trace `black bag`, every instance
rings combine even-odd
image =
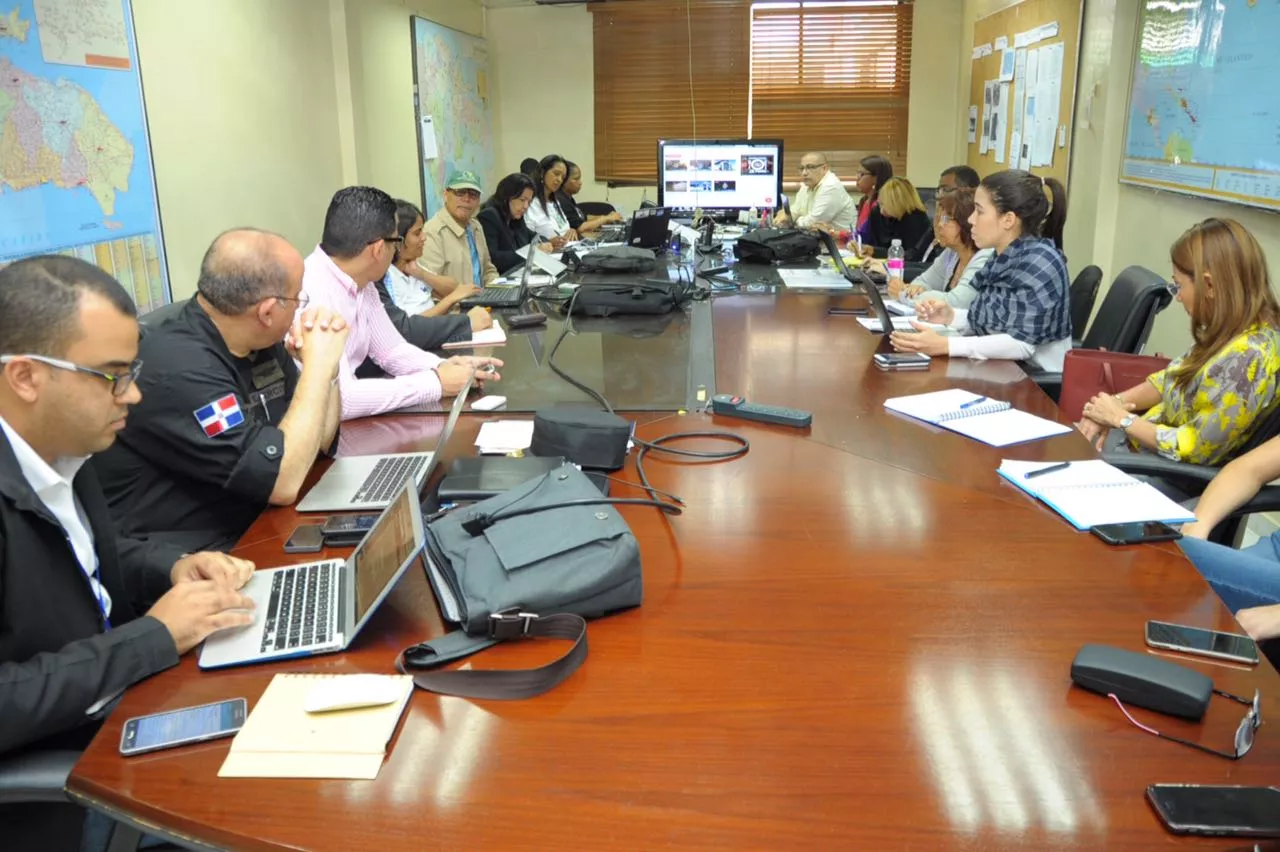
[[[557,405],[536,410],[530,452],[534,456],[560,456],[584,468],[620,470],[625,464],[628,443],[632,433],[632,424],[616,414],[579,405]]]
[[[817,257],[822,244],[817,236],[809,232],[792,229],[774,229],[764,228],[748,232],[739,238],[735,246],[735,254],[740,261],[762,263],[787,263],[807,261]]]
[[[683,283],[655,281],[641,281],[614,285],[602,284],[583,284],[566,305],[568,310],[575,314],[593,317],[608,317],[623,314],[640,314],[653,315],[671,313],[695,296],[693,289]]]
[[[587,274],[629,274],[649,272],[656,266],[656,256],[652,250],[625,246],[613,246],[595,250],[578,259],[576,255],[570,257],[568,252],[564,253],[566,262],[576,267],[576,271]]]

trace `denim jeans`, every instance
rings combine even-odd
[[[1280,533],[1273,533],[1247,548],[1238,550],[1197,539],[1184,538],[1178,542],[1183,551],[1233,614],[1243,608],[1280,603]]]

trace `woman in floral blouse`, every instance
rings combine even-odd
[[[1122,428],[1132,449],[1153,451],[1168,459],[1215,466],[1229,460],[1251,435],[1280,398],[1277,379],[1280,367],[1280,306],[1273,292],[1265,257],[1254,236],[1235,220],[1210,218],[1192,227],[1172,245],[1173,280],[1170,289],[1189,314],[1194,342],[1190,350],[1139,385],[1115,395],[1100,394],[1085,405],[1080,430],[1100,447],[1109,429]]]

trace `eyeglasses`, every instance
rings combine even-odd
[[[113,374],[75,364],[67,361],[34,354],[0,354],[0,364],[6,364],[19,359],[29,359],[59,369],[93,375],[105,380],[111,385],[111,392],[114,397],[123,396],[139,376],[143,363],[140,359],[133,361],[125,373]]]
[[[396,244],[404,242],[404,238],[398,235],[394,235],[371,240],[365,245],[372,245],[381,242]]]
[[[814,171],[823,168],[826,164],[809,165],[801,164],[799,167],[799,171],[803,173],[804,172]]]
[[[1235,749],[1234,753],[1223,752],[1191,741],[1163,734],[1137,721],[1114,693],[1107,694],[1120,708],[1128,720],[1138,728],[1155,736],[1160,737],[1218,756],[1232,760],[1238,760],[1248,753],[1254,743],[1256,730],[1260,725],[1260,691],[1256,691],[1252,701],[1214,688],[1213,693],[1250,707],[1236,730],[1234,743]]]
[[[1179,294],[1181,287],[1177,282],[1171,280],[1165,283],[1165,286],[1171,296],[1175,297]]]
[[[265,298],[274,298],[279,301],[290,302],[296,302],[298,311],[304,309],[308,306],[310,299],[308,294],[303,293],[296,297],[290,297],[274,294]]]
[[[936,189],[936,195],[948,195],[958,190],[957,187],[953,186],[949,187],[947,186],[939,185]]]
[[[872,176],[872,173],[868,172],[864,170],[859,170],[855,177],[858,181],[859,180],[864,177]]]
[[[955,221],[954,218],[946,214],[939,214],[937,218],[938,224],[943,225]]]

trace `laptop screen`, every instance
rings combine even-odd
[[[397,575],[417,554],[423,545],[421,511],[416,489],[411,482],[402,488],[354,553],[355,624],[359,625],[377,604]]]

